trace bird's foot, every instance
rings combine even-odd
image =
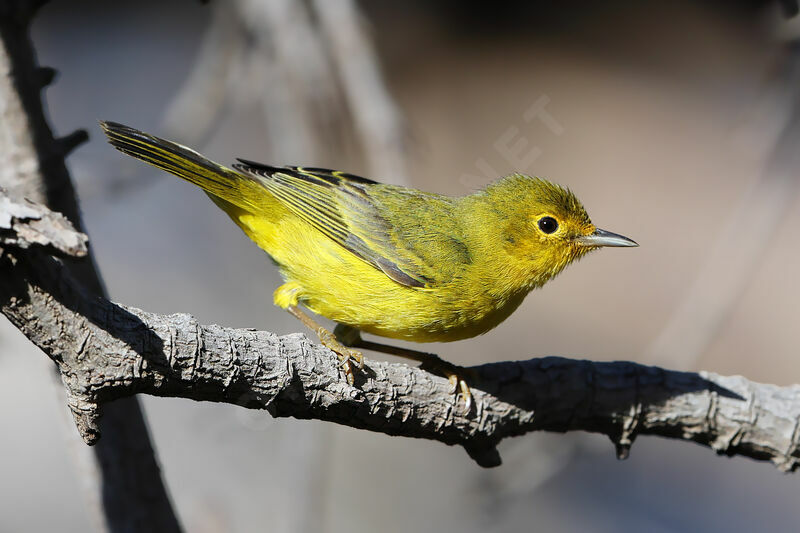
[[[450,384],[449,393],[454,395],[457,405],[460,397],[464,399],[464,409],[465,413],[469,413],[472,407],[473,397],[469,386],[465,377],[472,379],[476,377],[474,372],[467,368],[452,364],[430,353],[432,357],[422,363],[420,368],[443,376],[447,378]]]
[[[354,364],[360,371],[364,366],[364,356],[360,351],[350,348],[339,342],[331,332],[324,328],[319,328],[316,332],[322,344],[338,355],[340,365],[343,369],[347,381],[350,386],[354,385]]]
[[[457,374],[452,374],[447,377],[450,384],[450,393],[455,395],[456,403],[457,405],[459,393],[464,400],[465,405],[464,409],[465,413],[469,413],[471,410],[473,397],[470,389],[466,381]]]
[[[333,334],[335,341],[343,345],[367,349],[403,357],[421,362],[420,368],[447,378],[450,383],[450,394],[454,395],[456,406],[459,402],[459,397],[463,398],[465,406],[465,412],[469,413],[472,407],[473,397],[465,376],[472,380],[477,378],[476,373],[469,369],[455,365],[444,360],[435,354],[364,340],[361,336],[358,329],[340,323],[335,329]],[[335,352],[339,353],[337,349],[332,348]],[[360,356],[360,352],[356,352]]]
[[[320,343],[337,354],[348,384],[352,386],[354,383],[354,377],[353,362],[357,364],[358,369],[362,369],[364,365],[364,358],[361,352],[348,347],[343,344],[337,339],[335,335],[320,325],[295,305],[290,302],[286,309],[287,311],[316,333],[320,341]],[[294,296],[297,288],[291,288],[284,291]],[[283,290],[289,283],[276,290],[276,295]]]

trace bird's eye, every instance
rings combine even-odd
[[[541,218],[538,222],[538,226],[541,231],[546,234],[551,234],[555,232],[558,228],[558,223],[553,217],[548,216]]]

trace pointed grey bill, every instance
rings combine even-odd
[[[597,229],[593,234],[586,236],[581,236],[576,239],[578,243],[585,246],[598,247],[634,247],[638,246],[638,243],[624,236],[615,233],[600,229]]]

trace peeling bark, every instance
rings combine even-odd
[[[84,257],[88,253],[87,246],[88,237],[84,234],[75,230],[67,219],[59,213],[53,212],[41,205],[26,199],[17,200],[9,197],[4,189],[0,188],[0,254],[2,254],[3,246],[25,248],[38,245],[48,247],[51,253],[80,257]]]

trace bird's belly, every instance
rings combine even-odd
[[[489,331],[508,317],[522,302],[526,293],[495,296],[472,286],[447,285],[430,289],[411,288],[398,283],[318,232],[308,232],[302,223],[288,216],[276,224],[261,218],[233,217],[246,233],[279,264],[285,279],[299,287],[298,299],[314,313],[365,332],[385,337],[422,342],[447,342],[473,337]]]
[[[449,342],[473,337],[485,333],[505,320],[520,304],[524,298],[524,294],[508,298],[493,298],[482,295],[467,298],[464,293],[444,294],[435,289],[414,289],[399,285],[371,267],[366,267],[378,274],[372,279],[357,284],[349,290],[333,294],[308,292],[304,303],[316,313],[336,321],[359,329],[364,332],[384,337],[421,342]]]

